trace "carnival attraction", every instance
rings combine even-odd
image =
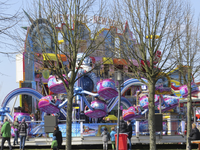
[[[103,79],[97,82],[97,78],[93,72],[90,72],[91,68],[89,69],[91,62],[92,61],[90,57],[86,57],[86,61],[79,72],[78,76],[83,75],[74,85],[74,102],[78,110],[74,109],[73,112],[73,119],[75,120],[80,119],[81,112],[84,112],[84,115],[90,118],[96,119],[100,118],[105,117],[110,113],[117,104],[119,99],[118,94],[118,90],[113,79]],[[42,119],[45,114],[58,115],[63,115],[65,120],[67,114],[65,110],[67,106],[67,98],[62,100],[58,98],[54,95],[43,95],[37,91],[31,88],[19,88],[10,92],[4,99],[2,103],[0,112],[1,116],[1,122],[6,115],[13,123],[14,118],[18,117],[20,122],[24,117],[26,121],[30,121],[30,116],[25,113],[15,113],[13,117],[10,114],[10,110],[7,106],[8,104],[15,96],[23,94],[30,95],[34,97],[38,102],[38,107],[43,113]],[[122,113],[124,120],[133,120],[140,118],[144,118],[144,116],[148,111],[148,87],[144,84],[148,81],[142,77],[141,80],[135,79],[129,79],[122,83],[121,94],[124,95],[129,88],[138,87],[134,94],[138,100],[138,105],[129,103],[131,102],[125,97],[123,95],[121,98],[121,105],[124,105],[125,107],[122,111]],[[169,110],[171,110],[178,106],[180,99],[187,96],[188,93],[187,86],[181,86],[178,88],[171,88],[171,79],[167,75],[163,73],[159,78],[156,84],[155,106],[163,113]],[[48,79],[48,86],[50,91],[57,94],[66,94],[64,86],[62,82],[58,77],[54,75],[50,75]],[[35,135],[44,132],[43,126],[44,122],[39,123],[41,124],[34,125],[30,122],[31,130],[29,134]],[[198,91],[197,86],[192,82],[192,94],[196,94]],[[147,122],[141,122],[141,129],[142,126],[146,127]],[[87,100],[88,96],[92,96],[93,100],[91,101]],[[182,97],[175,96],[178,90]],[[84,54],[79,54],[78,60],[82,55]],[[176,91],[172,97],[172,95],[174,90]],[[68,80],[65,80],[66,85]],[[70,72],[68,76],[70,78]],[[93,92],[97,90],[97,93]]]
[[[140,80],[124,75],[124,81],[121,86],[121,91],[116,88],[118,83],[116,83],[114,75],[117,67],[122,72],[131,73],[127,61],[119,57],[113,58],[111,57],[116,55],[108,49],[111,48],[115,48],[115,39],[109,31],[115,27],[105,28],[100,30],[95,40],[97,43],[99,38],[106,38],[105,41],[102,45],[106,49],[100,53],[98,50],[91,54],[91,56],[85,57],[83,53],[91,41],[90,31],[86,24],[80,22],[80,28],[84,33],[80,42],[81,48],[77,56],[76,65],[78,67],[81,61],[82,63],[78,71],[77,79],[78,79],[74,86],[74,96],[72,116],[73,120],[80,120],[81,115],[90,120],[101,119],[110,114],[115,115],[118,110],[116,107],[119,101],[118,92],[121,92],[121,109],[124,120],[132,120],[133,123],[138,118],[143,119],[147,116],[149,103],[148,100],[148,87],[146,86],[147,80],[142,77]],[[40,18],[34,21],[26,13],[32,24],[27,31],[27,36],[24,53],[18,55],[20,61],[17,62],[17,66],[21,66],[21,70],[17,72],[17,82],[19,82],[19,88],[12,91],[5,97],[1,105],[0,113],[2,122],[4,117],[7,116],[12,123],[15,117],[18,117],[19,121],[24,117],[28,122],[32,119],[27,115],[34,112],[35,114],[37,107],[41,113],[40,122],[35,124],[30,122],[31,129],[29,133],[30,135],[44,134],[44,115],[57,115],[61,121],[66,119],[67,114],[66,110],[68,101],[64,84],[68,85],[67,77],[71,77],[71,72],[68,74],[63,74],[64,82],[47,68],[44,64],[50,62],[55,65],[59,65],[57,59],[58,57],[67,71],[70,67],[70,63],[65,54],[55,54],[51,52],[55,47],[54,43],[51,37],[44,35],[46,40],[48,41],[48,47],[45,54],[41,49],[41,45],[33,44],[35,35],[38,29],[44,33],[47,28],[51,29],[49,22],[42,18]],[[157,110],[161,110],[162,113],[173,110],[177,107],[182,98],[186,97],[188,93],[187,86],[182,83],[179,83],[179,77],[178,68],[167,74],[159,74],[159,78],[156,84],[155,103]],[[109,125],[93,123],[87,124],[88,122],[83,124],[85,133],[84,136],[99,136],[101,131],[104,127]],[[14,115],[10,115],[10,109],[8,106],[12,99],[18,95],[22,95],[20,98],[20,106],[25,108],[25,112],[15,112]],[[129,41],[132,45],[136,44],[128,25],[126,21],[123,33],[127,35]],[[161,52],[158,50],[155,54],[154,65],[156,65],[161,57]],[[136,67],[145,65],[144,61],[131,60]],[[199,91],[193,80],[192,87],[192,94],[197,94]],[[60,130],[64,133],[66,132],[66,125],[60,123],[59,126]],[[147,128],[148,122],[141,122],[141,130]],[[28,51],[32,51],[35,55],[36,59],[30,59]],[[118,33],[116,29],[111,32],[120,38],[121,33]],[[72,128],[77,126],[80,130],[80,123],[76,124],[72,124]],[[98,68],[93,68],[97,63],[102,65]],[[41,60],[45,63],[43,64],[34,60]],[[71,134],[77,134],[74,129]],[[111,126],[117,126],[114,122]],[[60,45],[62,48],[62,42],[59,41]],[[67,134],[62,134],[64,138]],[[149,65],[148,60],[146,65]],[[105,37],[106,34],[108,38]]]
[[[116,105],[118,101],[118,92],[116,88],[115,83],[112,79],[107,79],[97,82],[97,93],[93,93],[89,91],[81,89],[83,88],[75,86],[74,91],[77,104],[79,104],[79,112],[84,111],[85,115],[91,118],[98,118],[106,116]],[[66,118],[66,113],[63,107],[67,107],[67,99],[63,101],[60,100],[52,101],[55,100],[51,95],[44,96],[38,92],[33,89],[25,88],[20,88],[15,90],[14,90],[7,95],[4,100],[2,104],[1,113],[2,121],[4,116],[6,116],[13,122],[14,118],[18,117],[19,121],[24,117],[25,117],[27,121],[30,121],[30,117],[26,114],[20,113],[15,113],[14,117],[9,115],[10,112],[8,107],[6,107],[13,97],[17,95],[23,94],[27,94],[32,96],[39,100],[38,104],[38,108],[42,111],[51,114],[62,113]],[[130,120],[142,117],[146,113],[148,112],[148,92],[141,93],[137,95],[139,95],[139,105],[134,106],[124,97],[122,97],[122,103],[127,109],[123,109],[123,114],[124,120]],[[163,112],[167,111],[174,108],[178,105],[179,101],[178,97],[174,96],[170,96],[164,95],[164,96],[160,93],[159,95],[155,95],[155,106],[158,106],[158,109],[161,108]],[[143,86],[145,84],[137,79],[129,79],[123,83],[123,87],[121,90],[122,95],[128,88],[134,86]],[[62,87],[60,82],[52,82],[52,79],[60,80],[54,76],[53,78],[51,75],[49,80],[51,83],[47,85],[54,86],[53,90],[55,91],[57,85],[59,89],[64,89]],[[96,98],[91,102],[91,104],[87,101],[86,95],[90,95]],[[162,86],[162,92],[166,94],[166,91],[170,92],[168,89],[168,86]],[[159,99],[161,99],[161,107],[159,105]],[[33,130],[39,131],[39,127],[37,127],[37,130],[33,128]],[[168,85],[171,85],[170,81],[168,81]],[[61,94],[64,90],[60,90]],[[38,132],[30,132],[35,134]],[[147,82],[144,78],[143,81]],[[97,97],[101,97],[101,100]],[[165,87],[167,90],[164,90]],[[159,85],[160,87],[160,80]],[[94,87],[95,85],[91,86]],[[84,86],[87,87],[87,85]],[[148,91],[148,89],[145,90]]]

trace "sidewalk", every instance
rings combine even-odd
[[[184,144],[157,144],[157,150],[185,150],[186,145]],[[99,145],[92,144],[94,145],[72,145],[72,149],[75,150],[102,150],[103,148],[102,144],[97,144]],[[44,150],[50,149],[50,145],[48,146],[43,146],[39,145],[31,146],[25,145],[25,150],[33,150],[37,149]],[[132,147],[133,150],[149,150],[149,144],[133,144]],[[197,144],[192,144],[192,150],[197,150],[198,146]],[[12,146],[13,150],[19,150],[19,145],[15,146]],[[112,149],[111,144],[108,145],[108,150],[111,150]],[[65,148],[64,144],[61,149],[65,150]],[[9,148],[5,146],[4,149],[9,149]],[[6,144],[7,146],[7,143]]]

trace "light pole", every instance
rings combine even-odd
[[[122,73],[118,70],[116,73],[116,79],[118,82],[118,100],[119,98],[118,103],[118,113],[117,128],[117,145],[116,150],[118,150],[119,144],[119,132],[120,118],[120,111],[121,97],[121,87],[122,77]]]

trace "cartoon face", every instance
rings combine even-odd
[[[82,62],[81,66],[79,67],[81,67],[87,71],[90,71],[91,69],[92,63],[92,59],[89,57],[85,57],[83,61]],[[78,53],[80,54],[77,54],[76,66],[78,66],[84,56],[84,54],[82,53]]]
[[[85,57],[82,63],[82,65],[86,65],[90,66],[91,62],[92,64],[92,59],[89,57]],[[79,64],[81,60],[84,56],[84,54],[83,53],[78,53],[80,54],[77,54],[76,66],[78,66],[78,62]]]
[[[159,78],[156,83],[156,87],[168,87],[168,79],[167,78],[163,76],[164,77]]]
[[[140,102],[140,104],[142,107],[146,105],[148,105],[148,97],[145,96],[141,98],[139,104]]]

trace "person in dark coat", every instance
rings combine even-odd
[[[191,141],[194,140],[200,140],[200,133],[198,129],[197,130],[196,125],[194,122],[192,125],[192,129],[190,134],[188,138],[189,142],[189,145],[191,145]],[[189,149],[190,149],[190,148],[189,147]]]
[[[18,129],[20,137],[20,150],[23,149],[24,150],[25,143],[26,139],[28,126],[25,121],[25,118],[23,119],[22,120],[21,124],[20,124]]]
[[[57,149],[58,147],[58,149],[61,148],[63,140],[62,138],[62,134],[61,131],[60,131],[58,126],[56,126],[55,125],[54,130],[53,136],[56,136],[57,141],[58,145]]]
[[[131,150],[132,145],[131,141],[132,133],[132,125],[130,120],[128,120],[127,123],[127,128],[128,138],[129,146],[129,150]]]
[[[127,133],[127,124],[124,120],[122,116],[120,118],[119,133]]]

